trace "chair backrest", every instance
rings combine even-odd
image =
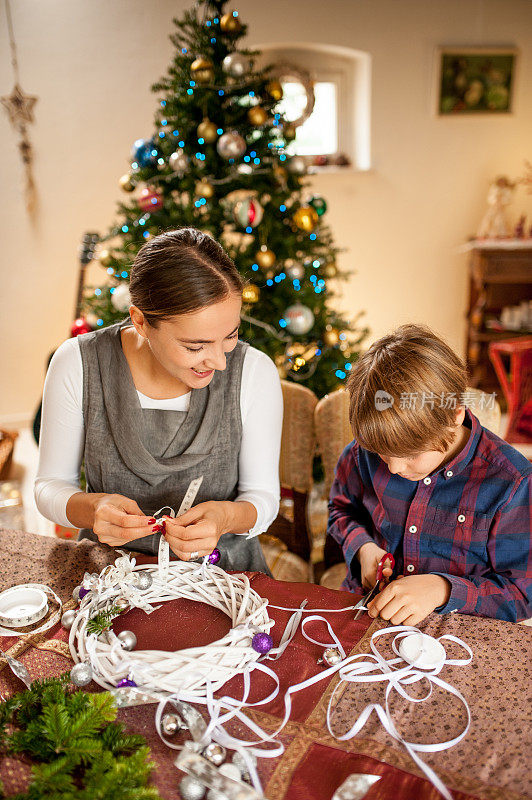
[[[314,428],[314,411],[318,401],[316,395],[309,389],[289,381],[281,380],[284,409],[281,444],[280,463],[280,481],[282,487],[296,490],[300,492],[309,492],[312,485],[312,469],[316,443]]]
[[[353,438],[352,432],[349,420],[349,395],[345,389],[339,389],[325,396],[317,403],[314,415],[314,422],[319,450],[324,470],[324,493],[328,496],[334,477],[334,473],[340,454]]]
[[[310,389],[285,380],[281,381],[284,407],[280,459],[280,478],[281,488],[289,492],[293,501],[293,512],[288,516],[281,511],[267,532],[276,537],[286,544],[289,550],[307,561],[311,558],[311,538],[308,520],[308,496],[312,486],[313,472],[313,463],[316,447],[314,427],[314,412],[317,402],[317,397]]]

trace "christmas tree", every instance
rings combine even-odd
[[[367,330],[348,323],[332,309],[330,279],[345,278],[336,267],[337,250],[325,221],[326,201],[310,193],[304,158],[290,154],[290,143],[296,135],[295,127],[278,111],[284,88],[275,73],[275,65],[257,67],[258,52],[238,46],[247,31],[236,10],[226,10],[226,0],[202,0],[175,22],[176,30],[170,38],[176,50],[167,75],[151,88],[159,99],[152,137],[134,141],[130,169],[119,181],[130,202],[119,202],[118,221],[101,241],[98,258],[108,275],[106,285],[91,289],[83,304],[88,325],[102,327],[124,319],[129,303],[129,268],[139,248],[148,238],[168,229],[191,225],[209,233],[223,245],[246,281],[243,296],[241,337],[273,358],[282,378],[299,381],[321,397],[342,384]]]

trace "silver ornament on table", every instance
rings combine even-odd
[[[134,632],[128,630],[124,630],[117,634],[117,637],[120,641],[123,649],[127,651],[132,651],[136,647],[137,643],[137,638]]]
[[[286,161],[286,167],[290,173],[295,174],[305,174],[307,170],[307,166],[306,161],[302,156],[294,156]]]
[[[168,163],[171,168],[180,178],[185,175],[189,168],[189,159],[184,150],[180,148],[169,156]]]
[[[63,613],[61,618],[61,622],[62,626],[66,629],[70,629],[75,621],[76,616],[76,612],[73,610],[68,610]]]
[[[330,647],[325,650],[322,657],[318,661],[318,663],[324,663],[328,666],[335,666],[342,661],[342,657],[340,651],[335,647]]]
[[[166,736],[173,736],[181,730],[186,728],[186,726],[178,715],[174,713],[168,713],[163,715],[161,722],[161,729]]]
[[[215,742],[211,742],[210,744],[206,746],[202,752],[202,754],[205,758],[216,766],[219,766],[223,764],[226,758],[226,751],[225,747]]]
[[[129,308],[131,304],[131,297],[128,285],[124,283],[120,283],[117,287],[114,287],[114,291],[111,295],[111,304],[116,310],[122,313],[126,312]]]
[[[153,582],[153,578],[150,572],[143,571],[137,573],[136,578],[136,587],[141,590],[146,590],[152,587]]]
[[[228,159],[232,158],[235,159],[239,158],[246,152],[246,143],[243,137],[236,131],[230,131],[219,137],[217,144],[217,151],[223,158]]]
[[[286,273],[290,279],[295,280],[301,280],[305,274],[305,270],[303,265],[296,262],[287,267],[285,263]]]
[[[252,59],[250,57],[238,52],[232,52],[223,59],[222,66],[225,73],[234,77],[240,77],[248,73],[252,69],[253,63]]]
[[[310,331],[314,324],[314,315],[310,308],[300,303],[288,307],[283,315],[287,323],[287,328],[290,333],[297,335],[304,335]]]
[[[249,779],[250,777],[248,767],[246,762],[243,756],[239,751],[235,751],[232,757],[232,762],[239,770],[243,778]],[[257,762],[257,759],[255,755],[249,752],[248,749],[247,754],[253,765],[256,766]]]
[[[80,662],[72,667],[70,674],[70,678],[73,684],[79,687],[86,686],[92,679],[92,670],[91,665],[87,662]]]
[[[183,800],[203,800],[206,789],[205,785],[192,776],[187,775],[179,783],[178,787],[180,795]]]

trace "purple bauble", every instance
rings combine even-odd
[[[79,590],[79,598],[80,600],[92,590],[89,589],[84,588],[86,587],[81,586]]]
[[[252,642],[252,646],[254,650],[263,655],[267,653],[271,650],[273,646],[273,642],[272,637],[268,634],[264,632],[259,632],[253,636]]]
[[[128,677],[121,679],[117,684],[117,688],[130,687],[137,687],[137,686],[136,682]]]
[[[213,550],[208,557],[208,560],[209,564],[216,564],[220,561],[221,554],[218,548],[214,548]]]

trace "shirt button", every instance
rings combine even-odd
[[[449,469],[446,473],[446,476],[449,478],[453,476],[453,472],[450,470]]]
[[[417,531],[417,527],[413,525],[409,527],[409,532],[412,533],[416,533]]]
[[[407,571],[411,573],[412,572],[415,570],[415,566],[412,564],[408,564],[407,567]]]
[[[431,479],[429,477],[425,477],[423,482],[424,482],[425,485],[430,485],[431,483]]]
[[[458,515],[458,522],[462,523],[465,522],[466,518],[463,514],[459,514],[461,515]]]

